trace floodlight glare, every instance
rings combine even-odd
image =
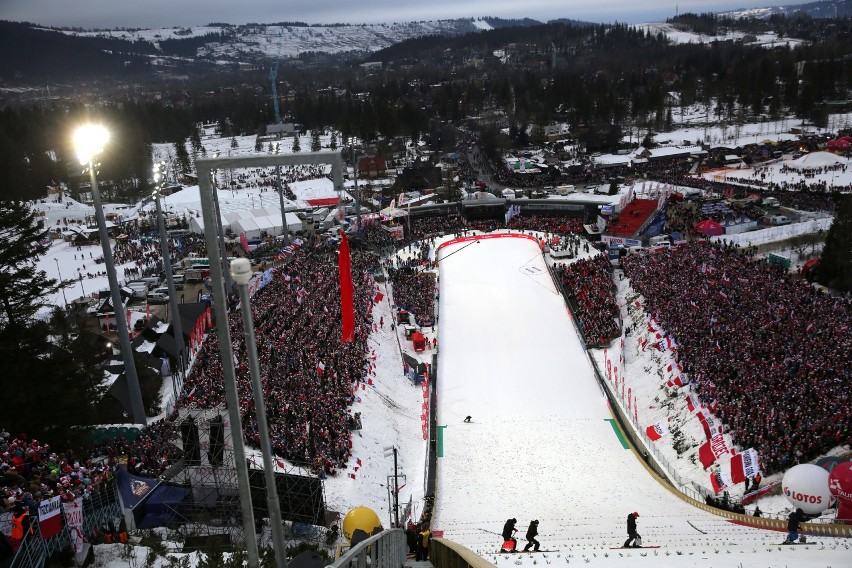
[[[90,163],[94,157],[101,153],[109,138],[109,132],[103,125],[85,125],[80,127],[75,131],[73,140],[77,155],[81,165],[86,165]]]

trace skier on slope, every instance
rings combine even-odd
[[[639,516],[639,512],[633,512],[627,516],[627,529],[628,537],[623,546],[624,548],[631,547],[631,543],[637,539],[641,540],[641,536],[637,533],[637,529],[636,520]],[[638,548],[640,545],[634,543],[632,547]]]
[[[538,530],[539,520],[533,520],[530,524],[527,531],[526,536],[527,543],[524,549],[523,548],[524,552],[528,551],[531,546],[534,546],[533,552],[537,552],[539,550],[540,544],[534,537],[538,535],[537,528]]]
[[[518,520],[514,518],[509,518],[506,522],[503,528],[502,535],[504,542],[511,541],[513,544],[511,551],[517,551],[517,539],[513,537],[517,530],[515,526]]]

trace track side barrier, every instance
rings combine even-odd
[[[496,565],[489,562],[463,546],[449,540],[442,538],[433,538],[430,542],[430,546],[429,557],[432,564],[437,568],[494,568]]]

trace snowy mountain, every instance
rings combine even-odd
[[[504,26],[506,21],[476,18],[376,24],[309,25],[299,22],[235,25],[217,23],[206,26],[189,28],[140,29],[80,31],[76,30],[61,30],[65,33],[83,37],[105,37],[150,42],[166,54],[175,49],[180,42],[199,43],[195,55],[201,58],[247,61],[273,57],[294,58],[306,53],[353,54],[366,54],[412,38],[427,35],[451,36],[484,31]],[[199,38],[210,40],[198,42]]]
[[[826,0],[822,1],[799,4],[790,4],[782,6],[771,6],[759,8],[740,9],[719,13],[723,16],[739,18],[759,18],[764,19],[774,15],[790,15],[796,13],[802,13],[813,18],[830,18],[847,17],[852,15],[852,0]]]

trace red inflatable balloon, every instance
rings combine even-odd
[[[835,465],[832,469],[829,475],[829,491],[838,501],[838,512],[837,516],[838,520],[852,520],[852,460]]]

